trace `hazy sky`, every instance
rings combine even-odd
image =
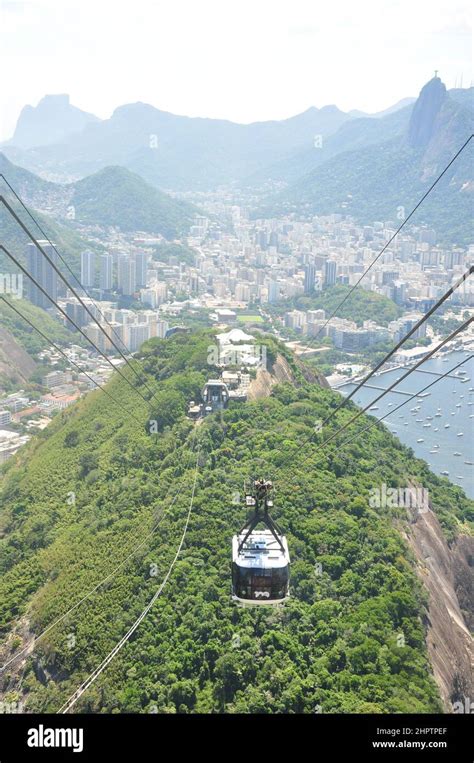
[[[437,68],[449,88],[463,75],[463,86],[471,83],[471,16],[467,0],[217,0],[40,0],[0,0],[1,18],[0,54],[2,67],[0,138],[9,138],[23,104],[35,105],[45,93],[70,93],[72,103],[105,119],[117,105],[143,100],[167,111],[194,116],[220,117],[245,122],[291,116],[310,107],[334,103],[344,110],[358,108],[369,112],[384,109],[404,96],[415,95]]]

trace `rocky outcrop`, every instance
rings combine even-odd
[[[265,369],[258,369],[256,378],[250,383],[248,390],[247,397],[248,401],[252,401],[267,397],[271,394],[272,388],[277,382],[274,376]]]
[[[299,359],[295,357],[295,362],[298,368],[307,382],[313,384],[318,384],[322,387],[327,388],[331,388],[325,376],[314,368],[303,362]]]
[[[455,703],[474,698],[474,646],[470,630],[473,624],[473,579],[474,537],[460,535],[449,547],[436,515],[429,509],[419,513],[404,535],[416,558],[418,575],[428,593],[429,600],[426,618],[428,651],[434,674],[446,712],[453,712]]]
[[[98,118],[71,105],[69,100],[69,96],[65,94],[58,95],[47,95],[41,99],[36,107],[28,105],[23,108],[19,117],[11,143],[16,146],[27,148],[50,144],[60,141],[74,133],[81,131],[86,125],[100,122]]]
[[[278,354],[276,359],[270,371],[263,369],[258,370],[256,378],[250,384],[247,396],[248,400],[254,400],[269,396],[274,384],[283,383],[297,384],[294,373],[289,363],[283,355]],[[317,384],[324,387],[329,387],[328,383],[324,376],[313,370],[300,361],[295,359],[298,368],[301,372],[307,382]]]
[[[280,354],[278,354],[275,362],[272,368],[272,373],[275,378],[276,382],[281,383],[295,383],[295,380],[293,372],[287,360]]]
[[[413,108],[409,125],[408,136],[408,141],[411,147],[416,148],[427,146],[433,134],[436,118],[441,107],[447,97],[446,87],[439,77],[434,77],[423,87],[417,100]]]
[[[36,367],[35,363],[25,350],[21,347],[14,337],[7,329],[0,327],[0,389],[2,385],[2,378],[7,379],[12,382],[17,382],[21,383],[29,379]]]

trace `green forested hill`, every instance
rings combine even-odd
[[[397,319],[403,313],[403,309],[391,300],[383,295],[365,289],[361,287],[352,291],[351,295],[337,313],[335,317],[353,320],[360,326],[367,320],[374,320],[380,325],[386,325],[390,322]],[[275,313],[282,314],[292,308],[300,310],[307,310],[324,309],[327,317],[332,314],[342,301],[351,292],[351,287],[344,285],[335,285],[309,295],[302,295],[278,304],[269,305],[269,311]]]
[[[335,212],[351,215],[361,222],[371,224],[375,220],[388,220],[397,221],[397,213],[401,206],[407,215],[436,178],[432,175],[420,178],[420,166],[424,155],[422,150],[406,147],[398,138],[386,143],[338,155],[328,161],[273,199],[269,205],[255,212],[255,217],[271,216],[292,212],[298,212],[310,216],[331,214]],[[454,181],[453,172],[441,181],[435,192],[423,205],[413,220],[413,224],[434,226],[442,241],[466,245],[472,242],[472,201],[468,185],[464,186]],[[472,167],[472,148],[468,148],[460,161],[464,169]],[[472,127],[467,127],[445,164],[462,145]],[[437,171],[441,172],[443,164],[432,162]]]
[[[332,443],[321,457],[312,445],[300,446],[339,398],[331,391],[300,381],[300,387],[276,386],[271,398],[230,407],[221,418],[212,416],[196,428],[184,417],[187,401],[214,370],[207,365],[208,333],[146,342],[144,368],[159,392],[152,417],[158,420],[160,435],[146,435],[147,411],[130,389],[116,378],[108,385],[111,393],[143,420],[143,429],[97,391],[57,418],[45,432],[27,446],[6,471],[1,500],[0,549],[1,572],[0,605],[5,657],[66,612],[105,576],[110,579],[45,636],[18,674],[10,668],[1,686],[9,701],[22,697],[27,710],[55,712],[120,639],[157,590],[176,552],[188,509],[198,444],[201,452],[195,500],[185,544],[165,590],[132,639],[78,703],[75,710],[125,712],[434,712],[441,707],[426,655],[423,620],[425,603],[409,553],[397,528],[407,522],[403,510],[369,508],[369,489],[382,484],[405,487],[409,478],[429,488],[432,504],[450,537],[461,523],[473,518],[472,506],[461,489],[434,475],[380,425],[338,452]],[[272,478],[276,486],[276,516],[288,535],[292,564],[292,599],[283,609],[240,609],[230,600],[230,541],[246,516],[244,507],[231,502],[246,477],[257,472]],[[140,551],[122,567],[116,569],[136,545],[143,541]],[[336,417],[339,424],[350,415],[351,405]],[[22,675],[20,694],[15,693]]]
[[[148,184],[138,175],[123,167],[113,166],[102,170],[73,184],[73,193],[70,201],[74,206],[77,220],[83,223],[90,223],[105,226],[116,226],[125,231],[143,231],[162,234],[165,238],[172,239],[188,231],[194,215],[199,212],[192,204],[177,200]]]
[[[80,275],[80,253],[86,249],[102,251],[104,247],[95,239],[91,241],[75,229],[77,222],[81,225],[116,226],[125,231],[145,231],[173,239],[187,232],[198,209],[189,203],[175,199],[150,185],[138,175],[120,166],[107,167],[74,183],[66,185],[49,182],[9,161],[0,151],[0,170],[32,212],[47,235],[56,245],[76,274]],[[0,205],[0,240],[15,255],[23,259],[29,238],[3,205]],[[0,182],[0,192],[36,238],[43,239],[43,235],[4,182]],[[8,257],[0,252],[0,265],[10,272],[14,267]],[[70,221],[58,211],[67,207],[74,208],[74,220]],[[36,209],[55,209],[51,215],[40,213]]]

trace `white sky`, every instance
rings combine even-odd
[[[0,0],[0,60],[3,75],[0,102],[0,139],[10,137],[23,104],[35,105],[45,93],[70,93],[72,103],[105,119],[122,103],[144,101],[177,114],[226,118],[241,122],[285,118],[309,108],[334,103],[344,110],[355,108],[371,112],[386,108],[401,98],[416,94],[437,68],[449,88],[462,76],[465,88],[472,82],[471,17],[468,0],[233,0],[41,0]]]

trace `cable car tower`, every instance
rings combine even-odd
[[[246,497],[246,506],[254,506],[254,511],[246,523],[232,540],[232,599],[244,605],[265,605],[281,604],[289,598],[289,571],[290,561],[287,541],[278,525],[269,515],[269,508],[273,508],[273,500],[269,497],[274,487],[270,481],[261,479],[253,481],[252,490]],[[256,529],[262,523],[266,529]]]

